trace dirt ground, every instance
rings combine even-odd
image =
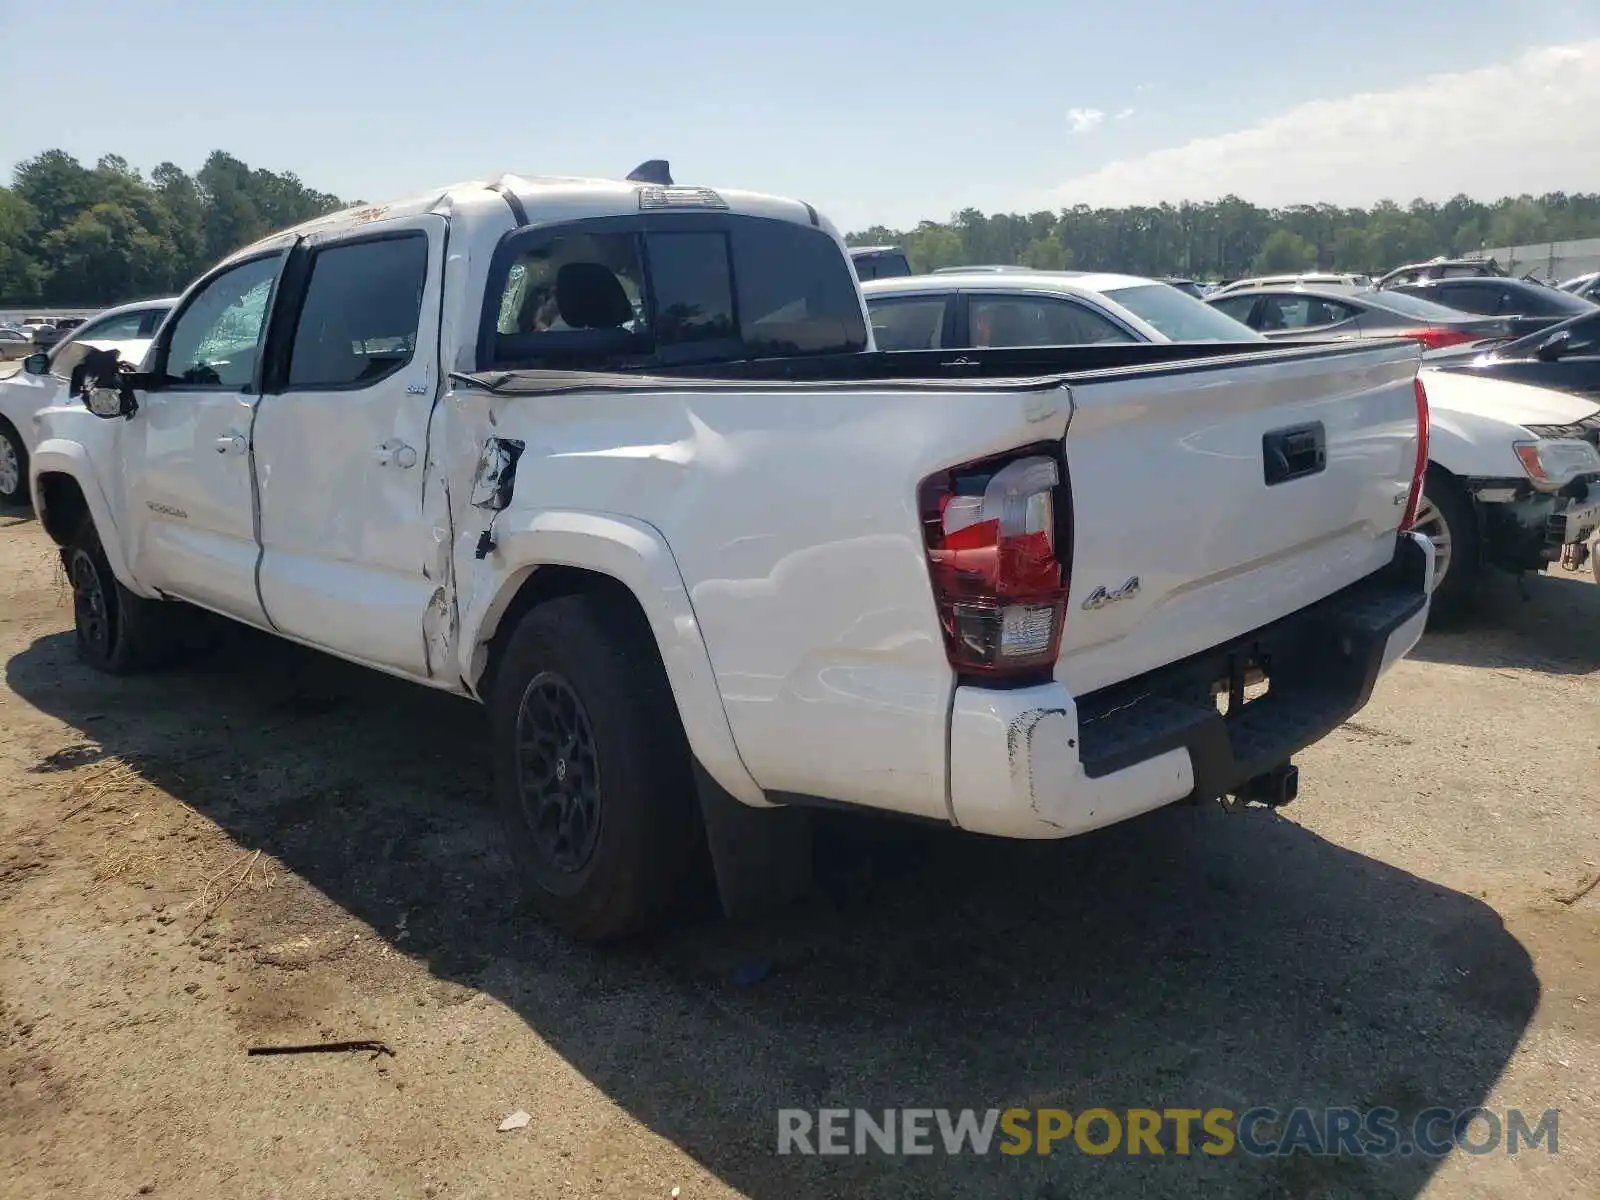
[[[111,681],[75,663],[69,600],[45,538],[28,516],[0,518],[0,1196],[33,1197],[792,1197],[1595,1196],[1600,1155],[1600,889],[1577,895],[1600,870],[1600,587],[1559,573],[1495,589],[1476,629],[1428,638],[1357,720],[1302,757],[1303,793],[1283,815],[1180,808],[1067,843],[1017,845],[851,820],[823,831],[821,895],[799,910],[750,926],[695,919],[653,942],[600,952],[553,937],[518,904],[486,795],[484,733],[474,707],[245,633],[201,661],[157,676]],[[779,1107],[1247,1107],[1292,1104],[1560,1108],[1559,1151],[1380,1160],[1139,1157],[778,1158]],[[247,1057],[250,1046],[370,1038],[394,1052]],[[523,1130],[496,1132],[515,1109],[532,1117]]]

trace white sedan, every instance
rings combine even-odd
[[[49,369],[66,346],[83,342],[100,349],[117,349],[123,360],[137,364],[143,360],[160,325],[176,303],[176,298],[161,298],[132,303],[108,309],[79,326],[48,349],[37,348],[47,361],[42,371],[29,371],[28,365],[36,361],[32,356],[0,379],[0,505],[26,504],[28,491],[28,461],[34,445],[33,414],[56,400],[67,384]]]
[[[1038,347],[1118,342],[1259,342],[1262,335],[1171,285],[1141,277],[1101,273],[985,270],[879,280],[863,284],[878,350]]]

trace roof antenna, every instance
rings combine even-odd
[[[627,181],[631,182],[673,186],[668,160],[657,160],[648,160],[642,163],[626,176]]]

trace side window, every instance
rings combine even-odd
[[[421,232],[400,236],[328,246],[314,250],[306,290],[296,323],[289,360],[287,387],[298,389],[331,388],[368,385],[394,373],[411,360],[418,336],[421,302],[427,276],[428,240]]]
[[[1127,342],[1134,339],[1104,316],[1069,301],[1047,297],[973,295],[968,303],[973,346],[991,348],[1078,345],[1106,342]]]
[[[1485,315],[1493,315],[1500,311],[1501,295],[1504,289],[1494,286],[1486,288],[1463,282],[1441,284],[1432,291],[1440,303],[1458,310]]]
[[[139,312],[130,312],[87,322],[77,330],[75,340],[128,340],[140,337],[144,314]]]
[[[927,297],[885,298],[868,301],[874,339],[879,350],[921,350],[941,348],[946,302],[943,296]]]
[[[1263,298],[1262,328],[1279,329],[1294,329],[1317,328],[1348,320],[1356,314],[1349,306],[1317,297],[1300,295],[1296,296],[1269,296]]]
[[[1256,297],[1252,295],[1237,295],[1223,298],[1213,302],[1211,306],[1237,321],[1248,324],[1251,311],[1256,302]]]
[[[158,331],[163,320],[170,310],[163,308],[147,310],[142,314],[139,331],[137,336],[143,338],[153,338]]]
[[[212,279],[178,317],[169,340],[165,368],[165,384],[170,387],[191,386],[242,389],[251,384],[263,335],[273,284],[279,271],[280,254],[239,264]]]

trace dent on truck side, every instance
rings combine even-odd
[[[626,587],[638,602],[654,634],[690,748],[710,776],[739,801],[762,807],[769,803],[741,759],[722,702],[704,640],[676,561],[661,531],[638,517],[517,502],[517,472],[529,464],[527,440],[503,432],[505,408],[517,402],[466,386],[445,396],[444,460],[440,486],[447,501],[453,545],[449,568],[455,667],[468,690],[478,694],[494,636],[518,592],[537,570],[553,567],[575,568],[607,576]]]

